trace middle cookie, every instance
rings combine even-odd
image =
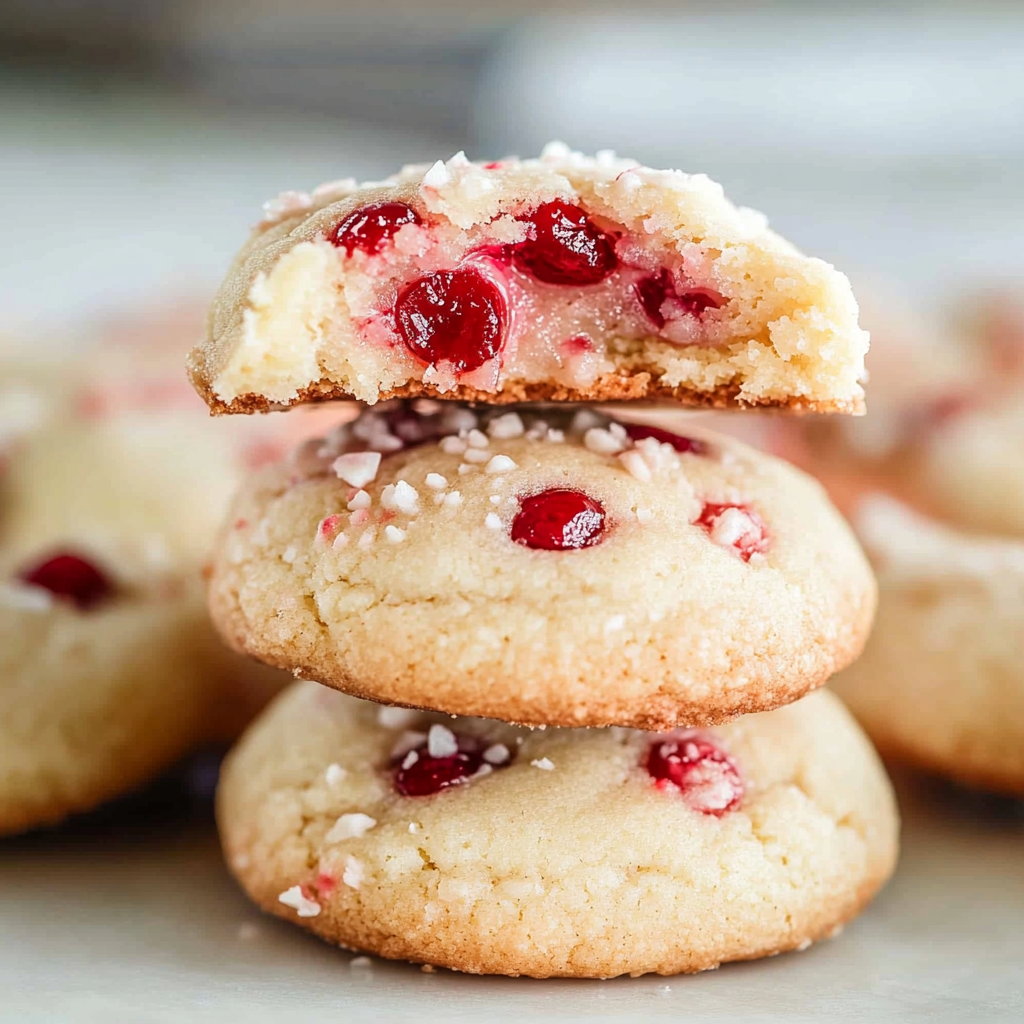
[[[253,477],[238,496],[218,545],[209,594],[214,622],[231,645],[261,660],[367,699],[521,723],[575,726],[617,724],[645,729],[708,725],[789,703],[825,681],[861,653],[877,598],[871,570],[851,532],[817,483],[788,464],[696,427],[686,437],[634,422],[621,424],[592,410],[475,411],[459,404],[422,401],[379,406]]]

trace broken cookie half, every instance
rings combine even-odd
[[[862,413],[862,379],[868,342],[847,277],[822,260],[804,255],[770,230],[760,213],[733,206],[707,176],[654,170],[604,152],[589,158],[554,143],[537,159],[475,163],[458,154],[446,163],[409,167],[383,182],[360,185],[351,180],[329,183],[310,193],[286,193],[273,202],[234,264],[212,308],[206,340],[190,356],[191,380],[215,413],[248,412],[346,396],[369,403],[399,395],[489,401],[668,399],[694,406],[778,406],[800,411]]]

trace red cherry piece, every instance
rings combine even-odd
[[[561,285],[586,285],[599,283],[616,268],[618,262],[614,249],[613,239],[598,228],[579,207],[559,201],[543,204],[525,219],[533,227],[532,238],[515,245],[514,262],[518,269],[545,283]]]
[[[597,544],[601,539],[604,531],[605,517],[603,506],[599,502],[580,491],[568,489],[551,489],[520,499],[520,509],[512,523],[511,536],[514,541],[534,549],[557,550],[579,549]]]
[[[663,328],[667,320],[665,302],[669,303],[669,316],[677,317],[684,315],[699,317],[708,309],[719,309],[724,303],[724,299],[709,289],[692,289],[679,293],[668,269],[663,268],[659,274],[643,278],[633,285],[634,293],[649,320],[659,329]]]
[[[70,601],[84,611],[114,594],[114,586],[107,576],[91,562],[73,553],[61,552],[34,566],[21,572],[18,578],[24,583],[43,588],[58,598]]]
[[[421,361],[430,364],[448,360],[458,373],[475,370],[498,354],[504,341],[506,316],[505,301],[497,287],[475,269],[459,269],[432,273],[414,281],[399,295],[395,309],[397,330],[406,346]]]
[[[695,523],[705,529],[713,541],[722,546],[734,548],[743,560],[749,562],[753,554],[766,552],[770,545],[768,530],[763,520],[755,510],[746,505],[706,503]]]
[[[707,454],[708,446],[704,441],[683,436],[652,426],[626,423],[622,424],[631,440],[637,441],[647,438],[653,438],[661,443],[667,443],[680,453],[688,452],[699,455]]]
[[[685,803],[693,810],[708,815],[721,816],[739,806],[744,793],[744,786],[737,765],[726,753],[707,740],[694,733],[684,733],[676,735],[672,734],[653,743],[648,752],[646,768],[660,790],[678,789]]]
[[[511,764],[511,757],[499,764],[489,763],[484,756],[484,748],[475,738],[456,736],[457,752],[441,756],[430,756],[429,744],[425,742],[396,759],[393,769],[394,786],[402,795],[411,797],[428,796],[450,787],[466,783],[482,769],[495,770]]]
[[[349,256],[356,248],[370,255],[380,252],[400,228],[408,224],[420,224],[420,216],[407,204],[396,202],[386,202],[371,205],[355,211],[339,223],[329,235],[329,239],[334,246],[345,249]]]

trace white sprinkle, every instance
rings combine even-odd
[[[237,934],[239,939],[245,941],[250,941],[256,938],[259,934],[259,929],[253,922],[244,922],[239,927]]]
[[[477,428],[473,428],[468,432],[467,439],[469,447],[479,449],[486,449],[489,445],[489,440],[487,436]]]
[[[470,448],[464,453],[463,457],[467,463],[478,464],[486,463],[490,460],[490,456],[488,452],[479,448]]]
[[[546,436],[545,440],[549,442],[558,443],[564,442],[565,438],[565,434],[563,430],[557,429],[549,429]]]
[[[390,524],[385,527],[384,534],[386,539],[389,543],[396,544],[403,542],[406,538],[406,531]]]
[[[306,918],[318,916],[322,910],[320,904],[308,898],[303,894],[301,886],[296,885],[281,893],[278,898],[281,903],[295,910],[299,918]]]
[[[487,514],[485,518],[485,526],[490,529],[499,530],[503,528],[503,524],[501,519],[497,514],[492,512]]]
[[[554,769],[555,767],[554,763],[546,757],[545,757],[531,761],[531,766],[535,767],[539,769],[549,771]]]
[[[54,604],[54,600],[52,594],[44,588],[26,584],[0,584],[0,605],[25,611],[40,612],[50,611]]]
[[[625,428],[620,424],[614,421],[609,423],[607,429],[610,434],[617,439],[625,443],[628,439],[628,434]]]
[[[414,724],[420,716],[420,712],[414,709],[399,707],[383,706],[378,709],[377,718],[378,724],[385,728],[392,729],[404,729]]]
[[[344,454],[336,458],[332,464],[332,469],[338,477],[352,486],[360,488],[371,482],[376,478],[382,455],[378,452],[361,452]]]
[[[363,863],[355,857],[351,855],[347,855],[344,860],[345,865],[342,877],[343,883],[354,889],[358,889],[365,877],[365,873]]]
[[[328,785],[333,787],[343,781],[347,774],[346,770],[336,763],[332,763],[327,768],[325,772],[325,779]]]
[[[439,189],[448,183],[451,179],[451,175],[443,161],[437,160],[424,175],[422,181],[422,185],[427,188],[434,189]]]
[[[601,454],[616,454],[624,448],[622,441],[613,436],[611,431],[598,427],[587,429],[584,435],[584,446],[589,450]]]
[[[456,507],[462,504],[463,499],[461,493],[457,490],[453,490],[444,497],[444,505],[448,507]]]
[[[426,486],[430,489],[439,491],[444,489],[449,485],[447,480],[443,475],[432,472],[426,475],[425,482]]]
[[[646,507],[638,507],[636,510],[636,515],[638,522],[642,525],[649,525],[655,518],[653,511]]]
[[[288,545],[282,553],[282,560],[288,564],[293,564],[298,555],[298,548],[294,545]]]
[[[349,964],[350,970],[368,970],[373,968],[373,962],[368,956],[359,956],[352,959]]]
[[[500,454],[492,457],[487,464],[485,468],[485,473],[490,474],[502,474],[510,471],[516,468],[516,463],[508,456]]]
[[[404,480],[399,480],[395,484],[387,485],[381,493],[381,505],[388,510],[396,510],[408,513],[415,511],[419,496],[417,490]]]
[[[428,752],[431,758],[440,758],[455,755],[458,751],[458,742],[453,732],[444,726],[436,723],[430,727],[428,734]]]
[[[335,550],[339,550],[345,547],[349,542],[349,536],[345,533],[339,533],[335,538],[331,547]]]
[[[498,494],[494,494],[489,496],[489,500],[492,504],[496,505],[500,504],[502,500],[502,496]]]
[[[370,507],[372,503],[371,497],[367,491],[360,488],[347,504],[347,510],[352,511],[360,509],[366,509]]]
[[[644,459],[642,454],[634,448],[621,453],[618,457],[622,464],[633,477],[642,482],[649,482],[652,478],[651,470]]]
[[[370,525],[361,535],[357,543],[359,547],[364,550],[369,549],[376,540],[376,528]]]
[[[510,752],[507,746],[501,743],[496,743],[485,749],[482,756],[487,763],[494,765],[498,765],[505,764],[510,758]]]
[[[439,444],[440,448],[446,453],[451,454],[461,455],[467,450],[468,446],[467,442],[463,439],[453,435],[442,438]]]
[[[522,436],[525,428],[521,418],[516,412],[510,412],[497,417],[489,422],[487,429],[489,435],[496,439],[508,439]]]
[[[609,618],[604,625],[604,631],[609,632],[619,631],[624,628],[626,622],[626,618],[624,614],[618,614]]]
[[[410,822],[408,828],[408,832],[411,834],[417,834],[420,830],[419,824],[414,822]]]
[[[356,812],[341,815],[325,836],[324,841],[329,844],[340,842],[352,838],[360,838],[377,824],[376,819],[363,813]]]
[[[476,472],[476,467],[467,463],[462,463],[459,467],[459,475],[464,476]]]

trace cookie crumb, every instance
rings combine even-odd
[[[549,771],[554,770],[555,766],[553,762],[548,757],[542,757],[542,758],[531,761],[531,766],[542,770]]]
[[[279,902],[295,910],[299,918],[306,918],[318,916],[322,909],[320,904],[304,895],[301,885],[295,885],[281,893],[278,898]]]

